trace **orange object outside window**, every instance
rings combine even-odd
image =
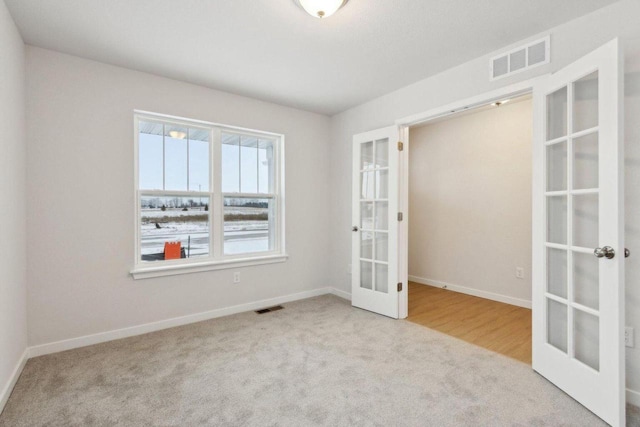
[[[165,260],[174,259],[180,259],[181,257],[181,243],[179,242],[165,242],[164,249],[164,258]]]

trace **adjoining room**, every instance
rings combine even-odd
[[[532,102],[530,94],[512,99],[506,99],[430,121],[422,125],[410,128],[409,183],[409,320],[531,364],[531,170]]]

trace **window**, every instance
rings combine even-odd
[[[136,266],[132,272],[135,278],[227,267],[248,264],[283,261],[285,257],[281,170],[282,136],[145,113],[137,113],[135,117],[137,166],[136,203],[137,234],[136,239]]]

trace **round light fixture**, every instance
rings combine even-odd
[[[178,139],[186,139],[184,138],[188,135],[185,132],[172,130],[173,131],[169,131],[169,135],[171,138]]]
[[[324,18],[328,17],[332,15],[338,10],[346,4],[348,0],[295,0],[308,14],[317,18]]]
[[[498,107],[510,101],[510,99],[504,99],[506,100],[498,101],[497,101],[491,104],[491,106],[495,106]]]

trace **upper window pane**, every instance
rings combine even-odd
[[[210,157],[209,152],[209,142],[210,132],[206,130],[200,130],[190,129],[189,136],[189,191],[201,191],[205,192],[209,191],[209,161]]]
[[[210,184],[209,170],[210,156],[210,131],[206,129],[191,128],[174,124],[139,121],[139,188],[145,190],[196,191],[208,192]]]
[[[272,141],[266,140],[259,140],[258,148],[258,193],[275,193],[274,184],[274,145]]]
[[[226,193],[271,194],[275,192],[274,177],[274,144],[272,140],[258,138],[254,136],[222,133],[222,191]]]
[[[223,133],[222,136],[222,191],[231,193],[240,191],[240,166],[239,162],[240,156],[240,137],[237,135]]]
[[[188,191],[187,185],[188,167],[187,157],[188,151],[188,129],[185,127],[169,125],[165,125],[165,190],[169,190]]]
[[[258,139],[253,137],[242,136],[241,141],[240,156],[241,172],[240,191],[244,193],[258,193]]]
[[[163,125],[157,123],[140,121],[139,124],[139,185],[141,189],[150,190],[163,190]]]

